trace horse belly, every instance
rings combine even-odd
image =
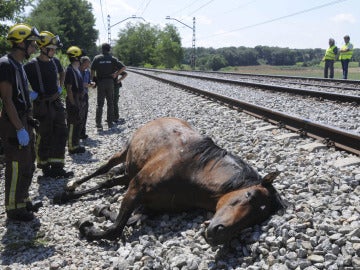
[[[175,212],[184,211],[197,208],[205,209],[210,211],[214,211],[216,206],[216,201],[211,195],[206,192],[196,189],[193,187],[184,185],[183,187],[179,187],[175,188],[171,193],[168,188],[162,189],[158,189],[154,192],[146,193],[143,199],[142,204],[147,208],[155,212]]]

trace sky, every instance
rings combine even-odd
[[[180,1],[164,0],[87,0],[92,4],[96,22],[96,27],[99,31],[98,45],[108,41],[108,15],[110,15],[110,31],[112,40],[116,39],[120,30],[125,28],[127,23],[134,23],[144,22],[163,27],[168,23],[172,24],[179,30],[183,47],[192,47],[193,29],[195,29],[195,47],[217,48],[235,46],[255,47],[259,45],[284,47],[300,49],[311,48],[328,48],[328,38],[334,38],[338,47],[343,45],[343,36],[348,34],[355,48],[360,48],[360,0],[303,0],[299,1],[291,0],[184,0]],[[193,18],[195,18],[195,28],[193,26]],[[165,19],[170,16],[170,20]]]

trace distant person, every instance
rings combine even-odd
[[[3,106],[0,115],[0,134],[5,156],[5,174],[1,176],[1,181],[4,181],[5,193],[5,209],[7,218],[20,221],[30,221],[34,219],[34,213],[26,206],[30,203],[29,192],[35,168],[35,157],[33,123],[31,116],[31,100],[36,99],[36,93],[29,93],[27,80],[22,63],[25,59],[29,59],[30,55],[36,52],[37,48],[36,41],[40,39],[40,35],[37,29],[26,24],[20,23],[10,27],[7,35],[7,39],[11,44],[11,49],[9,53],[0,58],[0,95]]]
[[[119,100],[119,95],[120,89],[122,86],[122,81],[127,77],[128,73],[125,71],[123,71],[118,77],[114,79],[114,122],[120,124],[124,124],[126,119],[120,118],[119,112],[119,108],[118,104]]]
[[[97,85],[97,97],[96,120],[96,126],[98,130],[103,130],[102,121],[102,117],[104,102],[106,97],[107,105],[107,116],[108,128],[112,128],[114,119],[114,79],[118,77],[126,68],[124,64],[110,54],[111,46],[107,43],[102,44],[102,54],[96,55],[91,64],[91,73],[92,79]]]
[[[66,52],[68,56],[70,63],[66,70],[65,79],[64,85],[65,85],[67,91],[66,104],[67,117],[68,133],[68,150],[69,154],[76,154],[85,152],[85,148],[82,146],[80,146],[80,137],[84,122],[84,110],[85,106],[84,95],[84,88],[83,81],[81,73],[79,69],[80,65],[80,59],[83,53],[79,47],[75,46],[71,46]]]
[[[345,44],[341,47],[340,51],[339,60],[341,61],[343,73],[343,79],[347,79],[348,75],[348,66],[353,54],[353,44],[350,43],[350,39],[349,35],[345,35],[344,38],[344,40]]]
[[[85,94],[84,92],[84,100],[85,104],[84,111],[84,119],[83,128],[80,134],[80,139],[84,139],[83,140],[88,138],[88,136],[86,133],[86,126],[88,111],[89,105],[89,101],[88,95],[89,87],[91,87],[95,84],[91,81],[91,75],[89,67],[90,67],[91,61],[89,57],[87,56],[82,56],[80,59],[80,65],[79,69],[81,73],[83,80]]]
[[[323,59],[325,61],[324,74],[324,78],[328,78],[328,74],[329,74],[329,78],[334,78],[334,64],[338,50],[337,46],[335,44],[335,40],[332,38],[330,38],[329,41],[329,48],[326,50],[325,55]],[[330,70],[330,75],[329,73]]]

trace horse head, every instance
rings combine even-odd
[[[265,176],[259,184],[229,192],[220,197],[217,203],[216,211],[205,232],[206,241],[213,246],[226,243],[243,229],[261,223],[267,219],[278,210],[284,207],[281,199],[275,188],[273,187],[272,183],[279,173],[278,171]]]

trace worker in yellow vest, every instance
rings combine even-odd
[[[348,73],[348,66],[353,54],[353,44],[350,43],[350,39],[349,35],[346,35],[345,34],[344,39],[345,44],[341,47],[340,51],[339,60],[341,61],[343,73],[343,79],[347,79]]]
[[[329,74],[329,78],[334,78],[334,62],[336,58],[337,52],[338,54],[338,49],[336,45],[335,44],[335,40],[332,38],[330,38],[329,41],[329,47],[326,51],[324,56],[323,61],[325,61],[324,74],[324,78],[328,78],[328,74]],[[330,70],[330,75],[329,73]]]

